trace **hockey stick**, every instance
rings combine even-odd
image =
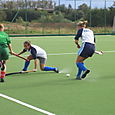
[[[6,76],[14,75],[19,74],[24,74],[25,73],[36,72],[32,70],[28,70],[30,71],[26,71],[14,72],[6,74]]]
[[[25,60],[28,61],[29,61],[29,60],[17,54],[13,53],[11,54],[13,55],[20,58]]]

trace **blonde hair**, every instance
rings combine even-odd
[[[4,28],[4,25],[2,24],[0,24],[0,29]]]
[[[87,27],[88,21],[81,21],[77,23],[77,26],[86,27]]]

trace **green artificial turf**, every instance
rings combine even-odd
[[[38,68],[38,72],[18,75],[7,76],[4,84],[0,83],[0,93],[10,96],[32,105],[43,109],[56,114],[57,115],[114,115],[115,113],[115,74],[115,52],[109,52],[101,56],[96,54],[91,58],[86,61],[86,65],[91,71],[86,80],[78,81],[74,80],[77,70],[75,63],[75,60],[77,55],[73,54],[69,55],[48,55],[47,65],[50,66],[57,67],[61,70],[66,71],[65,73],[58,74],[51,72],[41,72]],[[17,53],[23,49],[23,42],[26,40],[31,40],[33,44],[38,45],[46,50],[48,54],[65,53],[76,53],[78,50],[75,45],[72,37],[41,37],[37,38],[12,38],[12,43],[14,51]],[[2,98],[0,96],[0,115],[45,115],[34,110],[30,109],[23,106]],[[115,51],[115,36],[96,36],[97,40],[97,50],[110,51]],[[14,72],[19,71],[22,69],[24,62],[23,60],[16,57],[11,57],[7,64],[7,72]],[[33,64],[32,61],[29,70],[33,70]],[[66,77],[66,73],[71,73],[71,77]]]

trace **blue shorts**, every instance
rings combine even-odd
[[[91,43],[86,42],[84,43],[83,43],[79,51],[78,50],[78,55],[82,57],[89,58],[87,57],[92,57],[95,52],[95,44],[91,44]]]

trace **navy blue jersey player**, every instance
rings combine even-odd
[[[76,79],[79,80],[84,79],[90,71],[91,70],[88,70],[85,66],[84,62],[87,58],[92,57],[95,52],[95,37],[93,31],[87,28],[87,21],[82,21],[77,24],[78,30],[77,34],[74,39],[75,39],[75,43],[77,46],[78,49],[79,47],[78,56],[76,60],[76,65],[78,68],[78,72],[76,76]],[[79,43],[79,38],[81,38],[82,42],[82,43],[81,47]]]

